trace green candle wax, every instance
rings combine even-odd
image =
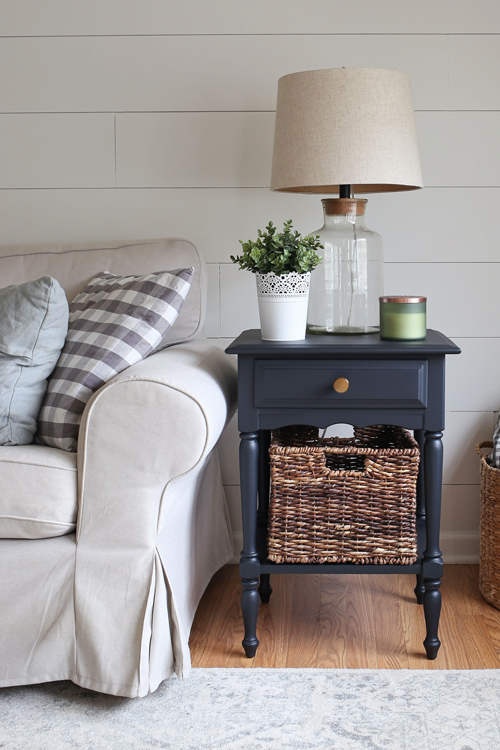
[[[380,335],[382,339],[395,340],[414,340],[425,339],[426,335],[426,302],[389,302],[380,300]]]

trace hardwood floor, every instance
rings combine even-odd
[[[478,590],[478,565],[445,565],[442,588],[443,602],[439,633],[442,644],[436,660],[427,661],[422,643],[425,636],[423,609],[416,602],[413,591],[415,578],[409,575],[348,575],[340,576],[318,575],[275,575],[270,578],[273,591],[269,604],[260,605],[257,633],[260,643],[255,659],[247,659],[242,650],[243,625],[240,606],[241,588],[238,565],[227,565],[214,576],[199,605],[190,638],[193,667],[301,667],[346,668],[467,669],[500,668],[500,612],[483,599]]]

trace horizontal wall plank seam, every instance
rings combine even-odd
[[[407,261],[401,261],[383,261],[388,265],[412,264],[413,265],[433,265],[431,264],[440,265],[473,265],[473,266],[482,264],[483,265],[497,264],[499,261],[455,261],[451,260],[441,261],[415,261],[411,260]]]
[[[157,114],[161,115],[180,114],[194,115],[199,114],[276,114],[274,109],[216,109],[211,110],[203,109],[192,109],[152,110],[148,109],[134,110],[115,110],[41,110],[19,111],[0,111],[0,116],[40,116],[45,115],[49,116],[54,115],[98,115],[103,114],[126,115],[134,115]],[[451,114],[468,114],[481,113],[490,114],[500,112],[500,109],[456,109],[449,108],[445,109],[415,109],[414,113]]]
[[[153,190],[176,191],[190,190],[194,191],[209,190],[225,191],[244,190],[253,190],[270,191],[270,186],[167,186],[129,186],[117,186],[116,190]],[[425,191],[440,190],[485,190],[492,191],[500,189],[500,185],[487,186],[474,185],[470,186],[462,185],[440,186],[432,185],[424,186]],[[107,190],[116,188],[97,187],[68,188],[64,187],[19,187],[5,188],[0,187],[0,190],[56,190],[79,189],[83,190],[92,189]],[[314,194],[303,194],[309,196]]]
[[[389,32],[377,31],[379,32],[285,32],[281,33],[275,32],[259,32],[243,33],[239,32],[213,33],[174,33],[108,34],[78,34],[0,35],[0,39],[45,39],[126,38],[167,38],[226,37],[310,37],[375,37],[382,36],[405,37],[409,36],[414,37],[426,36],[431,37],[447,37],[500,36],[500,32]]]
[[[233,186],[229,185],[221,186],[210,185],[200,186],[140,186],[128,185],[126,186],[98,186],[92,187],[86,186],[28,187],[30,186],[18,187],[0,187],[0,191],[42,191],[91,190],[144,191],[179,191],[194,190],[198,191],[205,190],[221,191],[256,190],[270,190],[269,186],[253,186],[249,185],[245,186]],[[478,189],[485,190],[483,189],[495,190],[500,188],[500,185],[484,186],[451,185],[429,186],[425,190],[442,189],[466,189],[471,190]],[[424,264],[433,263],[447,263],[452,264],[456,261],[423,261]],[[391,263],[413,263],[418,264],[420,261],[391,261]],[[485,263],[495,263],[495,261],[470,261],[471,265],[482,262]],[[458,261],[459,264],[464,262]]]

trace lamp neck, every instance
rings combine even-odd
[[[325,226],[335,224],[348,222],[360,226],[364,226],[365,220],[365,210],[367,199],[336,198],[336,199],[322,199]]]

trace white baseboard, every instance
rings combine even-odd
[[[479,531],[475,532],[442,532],[440,538],[440,544],[443,555],[443,559],[446,564],[477,564],[479,559]],[[243,544],[243,537],[241,532],[233,532],[233,545],[234,553],[231,563],[237,564],[240,558],[240,554]]]
[[[240,556],[243,545],[243,537],[242,532],[233,532],[232,536],[233,540],[233,548],[234,552],[232,560],[230,561],[231,565],[233,563],[238,564],[240,560]]]
[[[473,532],[442,532],[440,536],[440,544],[443,555],[444,562],[448,564],[477,564],[479,560],[479,531]]]

